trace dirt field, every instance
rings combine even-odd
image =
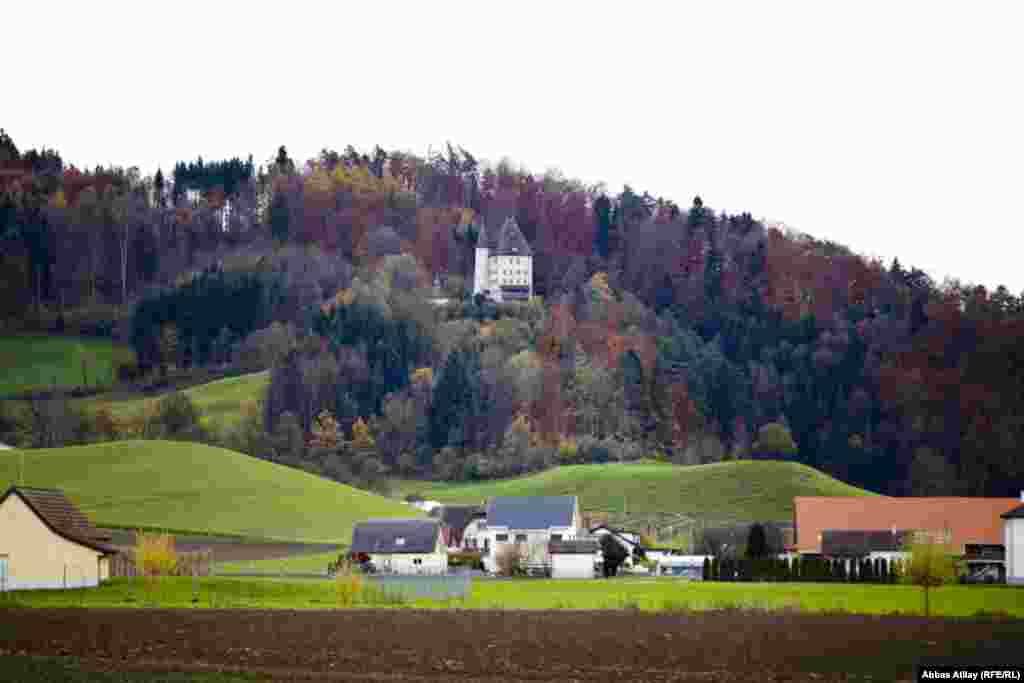
[[[1019,662],[1024,620],[936,619],[740,612],[731,610],[717,612],[645,614],[628,611],[505,611],[335,610],[313,611],[262,610],[0,609],[0,658],[12,654],[80,657],[80,667],[93,670],[130,669],[190,671],[243,671],[262,674],[274,680],[553,681],[823,681],[910,680],[919,656],[984,659],[988,664]]]
[[[250,542],[224,537],[189,535],[175,535],[175,547],[178,552],[191,552],[205,550],[213,550],[215,562],[226,562],[277,559],[303,554],[321,553],[336,550],[341,546],[329,544],[275,543]],[[104,530],[112,536],[111,544],[126,552],[134,546],[134,531],[118,529]]]

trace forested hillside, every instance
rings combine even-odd
[[[20,152],[13,138],[0,136],[0,316],[11,329],[115,336],[134,345],[139,365],[120,367],[121,379],[157,387],[178,372],[271,370],[266,396],[246,407],[240,424],[224,432],[176,428],[165,419],[163,437],[202,439],[348,481],[374,483],[395,476],[462,480],[518,474],[555,464],[636,460],[647,455],[682,464],[769,457],[805,462],[849,483],[888,494],[1016,495],[1024,483],[1024,297],[952,281],[936,283],[918,269],[869,260],[839,245],[714,210],[697,196],[686,206],[630,188],[589,187],[553,172],[537,176],[508,162],[482,163],[460,147],[423,157],[400,151],[323,151],[317,158],[296,164],[284,147],[257,169],[250,160],[178,161],[170,178],[117,168],[76,169],[52,150]],[[535,301],[498,305],[468,297],[478,231],[514,216],[534,252]],[[0,428],[26,445],[40,444],[56,413],[36,406],[31,412],[0,411]],[[107,421],[67,431],[69,443],[136,435],[150,427]],[[443,293],[456,301],[436,306],[427,297]]]

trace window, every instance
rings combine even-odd
[[[8,556],[4,555],[0,557],[0,590],[6,591],[8,588],[8,564],[9,560]]]
[[[552,534],[550,538],[550,540],[555,541],[561,541],[562,539],[562,534]]]
[[[398,546],[404,546],[405,544],[405,538],[403,537],[397,537],[395,540],[395,545]]]
[[[525,534],[517,534],[516,537],[516,542],[526,542],[527,540],[527,535]]]
[[[496,534],[495,538],[496,542],[507,542],[508,540],[508,534]]]
[[[413,564],[416,565],[422,565],[422,558],[414,558],[413,560]]]

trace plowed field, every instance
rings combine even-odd
[[[151,671],[246,671],[274,680],[553,681],[682,681],[911,680],[915,662],[922,656],[984,659],[988,663],[1019,661],[1024,632],[1023,620],[987,619],[927,619],[913,617],[793,614],[731,610],[695,613],[640,613],[633,611],[397,610],[237,610],[37,609],[8,608],[0,610],[0,658],[17,654],[74,657],[85,670],[140,669]]]

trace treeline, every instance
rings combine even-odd
[[[66,330],[118,331],[134,304],[142,359],[151,364],[161,331],[169,318],[147,314],[151,287],[170,288],[217,262],[228,272],[274,271],[281,276],[280,304],[267,315],[190,325],[182,363],[271,362],[278,379],[257,421],[268,439],[281,430],[279,416],[291,413],[303,442],[311,441],[317,415],[327,410],[350,441],[355,416],[369,426],[381,467],[422,477],[495,476],[554,463],[655,456],[681,464],[732,458],[769,457],[799,460],[852,483],[890,494],[1016,495],[1024,482],[1021,350],[1024,346],[1024,301],[1001,287],[993,291],[956,282],[933,283],[921,270],[868,260],[839,245],[763,224],[746,214],[725,216],[695,197],[688,209],[627,187],[617,194],[551,173],[536,176],[505,161],[488,165],[453,145],[426,157],[375,148],[371,154],[326,150],[299,168],[283,147],[253,174],[250,162],[178,163],[177,183],[209,186],[234,177],[241,186],[226,225],[214,202],[163,208],[153,180],[122,169],[61,170],[23,159],[12,142],[4,147],[9,168],[0,191],[1,317],[27,325],[55,326],[59,321],[109,317],[106,325],[66,324]],[[466,300],[480,224],[498,224],[514,216],[534,252],[535,289],[544,301],[512,309]],[[435,309],[423,296],[436,276],[457,305]],[[316,389],[321,365],[340,367],[323,375],[357,386],[343,391]],[[289,360],[263,343],[291,335],[298,350]],[[268,320],[292,326],[285,336],[271,331]]]

